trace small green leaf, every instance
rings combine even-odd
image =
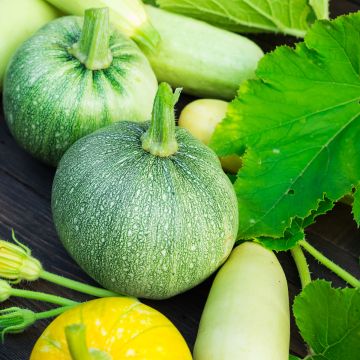
[[[211,145],[221,156],[235,153],[242,154],[243,166],[239,171],[237,180],[234,184],[239,204],[239,236],[243,239],[265,237],[282,238],[295,219],[305,220],[316,210],[324,196],[334,203],[350,191],[360,180],[360,12],[342,16],[333,21],[317,21],[308,32],[303,43],[299,43],[295,49],[283,46],[268,54],[261,60],[257,72],[257,79],[248,81],[246,85],[241,87],[239,95],[229,106],[227,117],[216,129]],[[354,215],[359,218],[358,204]]]
[[[303,338],[312,350],[311,356],[305,359],[318,360],[353,360],[360,359],[360,290],[351,288],[339,289],[332,288],[330,283],[322,280],[311,282],[295,299],[293,309],[297,325]]]
[[[293,355],[289,355],[289,360],[302,360],[300,358]]]

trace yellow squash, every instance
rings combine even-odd
[[[118,297],[93,300],[75,307],[67,311],[54,320],[45,330],[35,345],[30,360],[55,360],[100,359],[108,359],[115,360],[119,359],[146,360],[192,360],[191,355],[185,341],[177,329],[164,315],[132,298]],[[86,335],[86,345],[90,355],[75,357],[76,349],[72,352],[73,356],[70,355],[67,339],[68,331],[65,336],[65,329],[77,324],[82,324]],[[79,339],[79,350],[81,347],[81,339]],[[98,358],[96,354],[102,354]]]
[[[212,99],[198,99],[188,104],[182,111],[179,118],[179,126],[186,129],[195,137],[201,141],[206,145],[208,145],[217,125],[225,118],[228,105],[228,103],[222,100]],[[220,158],[223,169],[227,172],[235,174],[237,173],[242,164],[240,157],[236,155],[232,155]]]

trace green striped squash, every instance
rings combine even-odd
[[[156,78],[147,60],[135,44],[123,35],[109,26],[108,8],[86,10],[84,23],[83,18],[71,16],[58,19],[47,24],[17,50],[8,67],[4,84],[4,105],[6,121],[11,132],[19,144],[34,156],[49,164],[56,165],[68,147],[78,139],[104,126],[121,120],[144,121],[149,118],[157,86]]]
[[[52,208],[55,225],[60,238],[67,250],[86,272],[106,288],[130,296],[158,299],[168,298],[191,288],[200,283],[216,270],[227,258],[234,244],[238,227],[237,199],[232,185],[222,170],[220,162],[214,152],[195,138],[186,130],[175,126],[174,112],[173,108],[178,96],[173,94],[168,84],[161,84],[156,97],[151,123],[122,122],[111,125],[77,141],[66,153],[60,163],[55,176],[52,194]]]

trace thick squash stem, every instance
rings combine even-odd
[[[174,107],[178,100],[180,95],[181,89],[176,89],[174,94],[169,84],[165,83],[160,83],[154,102],[150,126],[146,133],[142,137],[142,145],[143,149],[156,156],[164,157],[168,157],[174,154],[178,149],[178,144],[175,137],[175,118]]]
[[[14,307],[4,309],[0,311],[0,331],[2,342],[4,342],[4,338],[6,334],[11,334],[20,333],[24,331],[38,320],[45,319],[57,316],[64,312],[73,306],[66,306],[49,310],[44,312],[40,312],[36,313],[31,310],[22,308]]]
[[[86,284],[54,274],[43,269],[42,265],[39,260],[33,257],[29,248],[17,240],[14,231],[12,231],[12,236],[14,244],[4,240],[0,240],[0,277],[16,284],[24,280],[29,281],[34,281],[40,278],[64,287],[96,297],[105,297],[122,296],[111,291]]]
[[[94,349],[90,351],[87,347],[86,340],[86,327],[82,324],[73,324],[75,325],[70,325],[65,328],[65,333],[68,346],[69,350],[72,360],[105,360],[112,359],[105,352]]]
[[[108,68],[111,64],[112,60],[112,54],[109,46],[110,36],[109,11],[108,8],[96,8],[86,10],[85,13],[83,28],[79,42],[76,43],[67,51],[74,56],[90,70],[99,70]]]
[[[109,8],[110,17],[110,21],[114,26],[118,30],[132,39],[144,50],[154,50],[159,42],[160,38],[160,35],[150,22],[147,15],[143,4],[141,0],[46,0],[50,3],[67,14],[82,16],[86,9],[94,7],[101,7],[105,6]]]

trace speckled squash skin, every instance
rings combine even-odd
[[[75,57],[69,54],[68,49],[79,40],[84,18],[69,16],[51,21],[24,43],[13,56],[5,76],[3,97],[5,116],[9,129],[19,144],[34,156],[51,165],[56,165],[68,147],[78,139],[106,125],[121,120],[144,121],[149,118],[157,86],[156,78],[146,58],[133,42],[115,30],[111,29],[110,46],[113,57],[110,67],[102,70],[89,70]]]
[[[150,123],[121,122],[102,129],[76,142],[66,153],[60,163],[54,180],[52,196],[52,207],[54,220],[59,237],[68,251],[84,270],[105,287],[121,293],[143,298],[164,299],[183,292],[199,284],[217,269],[229,255],[237,234],[238,222],[237,199],[231,183],[221,169],[221,165],[215,153],[183,129],[176,127],[175,134],[179,146],[176,153],[168,157],[156,157],[142,148],[141,138],[148,128]]]
[[[86,328],[86,342],[89,349],[103,351],[113,360],[124,359],[153,360],[192,360],[191,355],[185,341],[177,329],[167,318],[157,311],[132,298],[104,298],[90,301],[67,311],[58,317],[47,327],[34,346],[30,360],[72,360],[69,352],[64,330],[66,326],[82,323]]]

